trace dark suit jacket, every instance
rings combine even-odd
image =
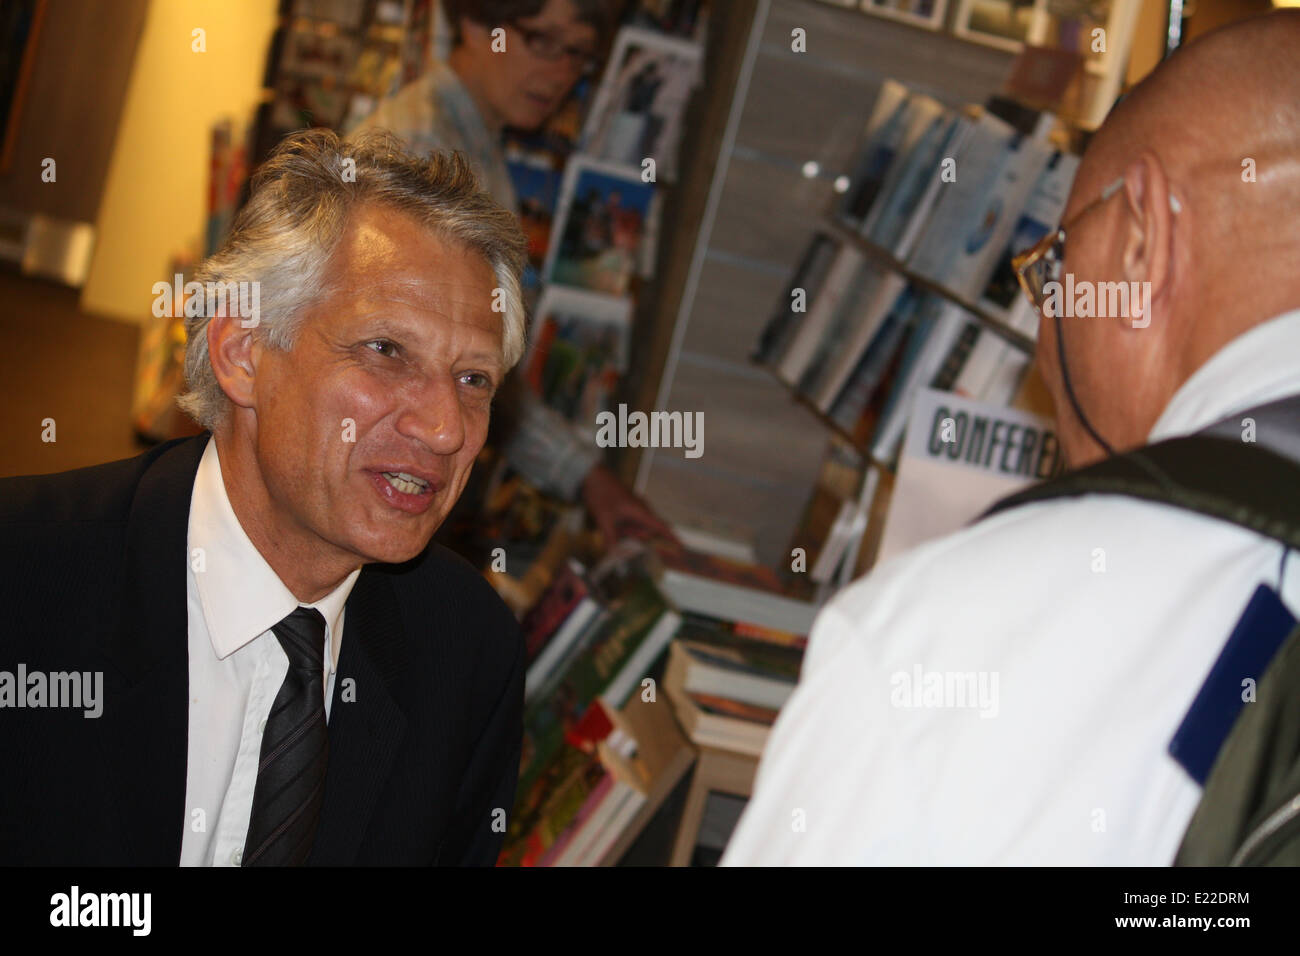
[[[187,534],[190,497],[206,435],[167,443],[137,458],[55,475],[0,479],[0,671],[103,671],[103,716],[88,719],[81,710],[0,708],[0,863],[177,865],[189,816],[185,805],[188,713]],[[512,806],[521,748],[524,650],[517,622],[486,581],[467,563],[437,544],[407,565],[366,565],[349,598],[329,724],[329,762],[324,805],[310,864],[493,864],[501,846],[503,821]],[[346,679],[355,680],[355,702],[341,701]]]

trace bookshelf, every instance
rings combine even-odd
[[[1035,351],[1035,341],[970,299],[913,270],[889,251],[863,236],[833,216],[826,219],[827,228],[905,278],[913,285],[941,296],[955,304],[982,321],[989,329],[1013,345],[1031,354]]]
[[[763,362],[755,359],[754,365],[769,375],[783,388],[789,391],[790,397],[812,415],[828,430],[836,435],[847,444],[855,449],[863,459],[881,467],[889,468],[888,463],[876,458],[868,447],[864,446],[858,439],[831,418],[806,397],[801,394],[791,385],[780,378],[775,369]]]

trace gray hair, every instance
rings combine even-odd
[[[263,335],[269,347],[291,349],[304,311],[330,289],[326,269],[354,209],[369,202],[409,214],[435,234],[482,254],[494,271],[504,312],[503,351],[507,370],[521,360],[526,342],[526,321],[520,282],[526,263],[526,240],[513,213],[482,189],[466,157],[458,152],[434,152],[424,159],[407,153],[401,141],[385,130],[363,130],[345,141],[328,129],[308,129],[288,135],[253,176],[250,195],[223,247],[199,265],[191,281],[204,283],[260,282],[259,316],[254,335]],[[202,426],[211,430],[225,418],[230,403],[214,374],[208,352],[207,331],[212,309],[203,309],[201,315],[186,317],[185,379],[189,390],[177,400],[180,407]]]

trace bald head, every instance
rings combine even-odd
[[[1063,219],[1069,224],[1065,268],[1077,282],[1150,282],[1150,309],[1136,328],[1132,318],[1060,318],[1067,369],[1081,408],[1098,433],[1117,450],[1140,445],[1178,387],[1220,348],[1252,327],[1300,306],[1300,107],[1300,11],[1281,11],[1211,32],[1172,55],[1112,111],[1086,151]],[[1104,454],[1065,397],[1054,321],[1041,322],[1038,359],[1055,400],[1063,441],[1072,464],[1083,464]],[[1107,202],[1095,203],[1105,187],[1121,179],[1124,185]]]

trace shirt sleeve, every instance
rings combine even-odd
[[[600,459],[600,451],[576,432],[564,417],[529,393],[522,398],[520,423],[504,450],[509,464],[540,489],[569,501],[576,500],[584,478]]]

